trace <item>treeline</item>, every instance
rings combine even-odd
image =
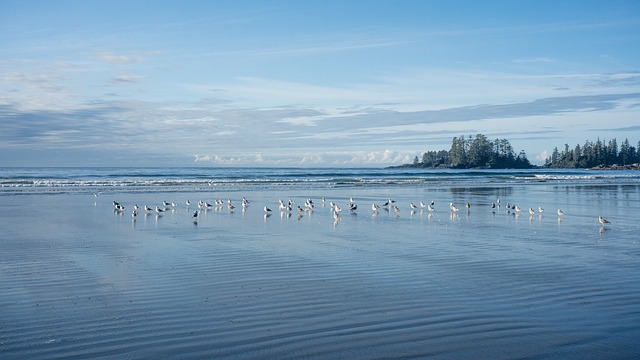
[[[615,138],[607,142],[598,138],[596,142],[587,141],[581,147],[578,143],[572,150],[567,143],[561,152],[556,146],[552,152],[551,156],[546,159],[543,167],[554,168],[581,168],[604,167],[610,167],[616,165],[622,165],[622,166],[640,163],[640,140],[637,147],[632,146],[626,138],[619,147]]]
[[[529,161],[524,151],[521,151],[517,156],[508,140],[502,139],[489,140],[485,135],[478,134],[474,137],[470,136],[467,139],[463,136],[453,138],[450,150],[430,151],[423,153],[422,158],[416,156],[411,166],[415,167],[434,168],[438,167],[459,168],[529,168],[533,167]]]

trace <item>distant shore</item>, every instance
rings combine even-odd
[[[640,163],[634,163],[636,164],[621,165],[615,164],[607,166],[601,165],[594,167],[588,169],[591,170],[640,170]]]
[[[390,166],[386,168],[390,169],[413,168],[438,169],[459,169],[463,170],[500,169],[512,169],[510,168],[497,168],[483,167],[461,168],[454,167],[450,166],[442,165],[435,167],[426,167],[419,164],[401,164],[403,165]],[[600,165],[595,167],[587,168],[587,170],[640,170],[640,163],[634,163],[636,164],[618,165],[620,164],[606,165]],[[563,168],[546,168],[542,166],[537,166],[533,166],[524,169],[576,169],[571,167]]]

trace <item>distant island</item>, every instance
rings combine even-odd
[[[536,168],[537,166],[531,164],[523,149],[516,155],[508,139],[500,139],[490,140],[484,135],[478,133],[475,137],[467,136],[454,137],[450,150],[430,151],[424,152],[421,157],[415,156],[413,163],[389,167],[393,168],[439,168],[462,169],[523,169]],[[596,170],[640,170],[640,140],[637,147],[632,146],[626,138],[619,147],[615,138],[606,142],[598,138],[596,142],[586,141],[583,146],[577,145],[572,150],[566,143],[563,151],[559,151],[557,147],[554,148],[551,156],[546,159],[543,168],[584,168]]]
[[[489,140],[485,135],[478,134],[474,137],[470,136],[466,138],[463,136],[453,138],[450,150],[430,151],[423,153],[422,158],[416,156],[412,164],[405,164],[391,167],[393,168],[442,168],[465,169],[475,168],[494,169],[502,169],[509,168],[526,169],[534,167],[527,158],[526,154],[523,150],[516,154],[508,140],[502,139]]]

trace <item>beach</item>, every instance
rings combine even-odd
[[[640,356],[640,228],[636,215],[640,210],[640,184],[580,184],[532,183],[415,186],[323,187],[268,186],[258,189],[225,188],[212,191],[108,191],[98,196],[78,191],[46,193],[4,193],[0,207],[0,223],[4,233],[0,255],[0,356],[4,359],[53,358],[359,358],[626,359]],[[162,215],[141,211],[134,220],[130,214],[134,204],[156,207],[163,201],[177,202]],[[194,222],[197,201],[218,199],[231,200],[237,208],[215,207],[201,211]],[[375,215],[370,204],[381,204],[392,198],[400,211],[381,208]],[[409,203],[434,202],[435,211],[410,210]],[[277,199],[294,200],[293,212],[280,213]],[[331,200],[344,209],[335,221],[330,208]],[[308,198],[317,205],[313,211],[298,212]],[[345,206],[352,196],[359,208],[351,213]],[[519,213],[505,210],[507,201],[524,209]],[[605,227],[597,222],[600,214],[612,222]],[[127,210],[116,212],[111,202],[120,202]],[[251,202],[244,212],[240,205],[243,196]],[[502,206],[493,210],[491,206],[500,197]],[[262,207],[268,206],[274,211],[267,216]],[[460,209],[452,214],[450,201]],[[555,213],[559,207],[566,213],[561,217]]]

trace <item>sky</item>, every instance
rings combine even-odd
[[[490,139],[508,139],[516,151],[524,150],[532,162],[540,165],[555,147],[582,145],[587,140],[629,139],[634,146],[640,139],[640,1],[548,1],[404,0],[242,1],[0,0],[0,166],[264,166],[295,167],[379,167],[408,163],[425,151],[449,149],[453,137],[483,134]]]

